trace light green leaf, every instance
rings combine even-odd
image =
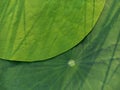
[[[105,0],[53,0],[1,0],[0,3],[0,57],[6,59],[10,60],[25,61],[34,61],[47,59],[60,54],[68,50],[77,44],[91,31],[98,19],[104,6]]]
[[[120,1],[118,0],[107,0],[104,11],[103,12],[97,24],[91,33],[80,43],[75,47],[68,51],[60,55],[45,61],[33,62],[34,63],[17,62],[0,60],[0,89],[3,90],[119,90],[120,88],[120,35]]]

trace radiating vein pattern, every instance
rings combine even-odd
[[[27,61],[31,61],[44,60],[53,57],[62,53],[68,50],[79,43],[92,29],[96,23],[103,9],[105,2],[105,0],[73,0],[69,1],[65,0],[59,1],[61,0],[3,0],[5,1],[0,1],[0,57],[6,59],[12,60],[16,60],[21,61],[19,60]]]
[[[6,61],[1,59],[0,62],[0,89],[3,90],[119,90],[120,88],[120,35],[120,5],[119,0],[107,0],[106,4],[101,16],[93,30],[85,39],[76,46],[68,51],[64,53],[53,58],[49,59],[45,61],[41,61],[29,63],[25,62]]]

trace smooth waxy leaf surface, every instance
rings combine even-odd
[[[47,59],[62,53],[66,51],[74,46],[80,42],[92,29],[99,17],[104,6],[105,0],[69,0],[71,1],[64,0],[60,1],[56,0],[3,0],[1,1],[0,2],[0,57],[5,59],[23,61],[31,61],[42,60]]]
[[[3,90],[119,90],[120,88],[120,35],[120,5],[119,0],[107,0],[104,11],[103,11],[102,15],[99,20],[99,21],[91,33],[80,43],[75,47],[67,52],[53,58],[46,61],[41,61],[32,63],[16,62],[0,60],[0,89]]]

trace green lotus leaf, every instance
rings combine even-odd
[[[102,11],[104,6],[105,0],[64,0],[60,1],[56,0],[1,0],[0,3],[0,57],[4,59],[20,61],[31,61],[44,60],[53,57],[62,53],[68,50],[79,43],[92,29],[97,21]]]
[[[120,88],[120,35],[120,5],[119,0],[107,0],[104,11],[103,12],[98,22],[91,33],[80,43],[76,46],[68,51],[60,55],[45,61],[31,62],[32,63],[9,61],[0,59],[0,89],[3,90],[119,90]]]

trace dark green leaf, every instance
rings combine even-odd
[[[15,62],[5,61],[1,59],[0,64],[0,89],[3,90],[119,90],[120,88],[120,35],[120,1],[118,0],[107,0],[104,11],[103,11],[102,15],[99,20],[99,21],[92,32],[80,43],[75,47],[67,52],[55,57],[45,61],[33,62],[34,63]]]

